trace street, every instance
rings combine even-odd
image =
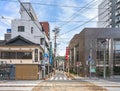
[[[56,71],[56,74],[50,77],[49,79],[45,80],[19,80],[15,81],[17,80],[8,81],[6,80],[0,81],[0,91],[74,91],[72,90],[77,91],[83,90],[86,91],[119,91],[120,89],[120,84],[118,80],[114,82],[108,80],[96,79],[93,78],[93,79],[86,78],[76,77],[74,79],[70,78],[66,78],[68,77],[64,74],[66,73],[61,71]]]
[[[3,80],[3,82],[1,79],[0,84],[0,91],[31,91],[33,87],[34,88],[38,83],[43,82],[40,80],[9,80],[11,81],[7,80]]]
[[[78,91],[82,90],[89,91],[108,91],[106,89],[95,85],[89,82],[81,80],[73,80],[71,79],[66,77],[64,73],[61,71],[56,71],[56,75],[55,75],[52,77],[50,79],[38,84],[35,88],[32,89],[32,91],[73,91],[74,88],[74,91]]]
[[[57,74],[50,78],[51,81],[59,81],[66,80],[70,80],[70,79],[66,77],[66,75],[62,72],[64,71],[56,71]]]

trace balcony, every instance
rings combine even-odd
[[[120,0],[117,0],[116,3],[116,4],[120,3]]]
[[[120,14],[120,9],[115,12],[115,16],[119,16]]]
[[[120,4],[117,4],[116,6],[116,10],[120,9]]]
[[[119,17],[116,17],[115,21],[116,25],[118,23],[120,23],[120,16],[118,16]]]

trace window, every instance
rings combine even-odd
[[[38,62],[38,49],[35,49],[35,62]]]
[[[31,32],[33,35],[33,27],[31,27]]]
[[[32,59],[32,52],[12,52],[2,51],[0,57],[1,55],[1,59]]]
[[[44,59],[43,58],[43,55],[41,51],[40,53],[40,60]]]
[[[120,69],[119,71],[120,67],[119,64],[120,66],[120,39],[115,39],[114,42],[114,47],[113,60],[113,65],[114,75],[120,75]]]
[[[17,52],[17,59],[32,59],[32,52]]]
[[[40,44],[43,45],[44,43],[44,38],[40,38]]]
[[[24,32],[25,29],[24,26],[18,26],[18,32]]]

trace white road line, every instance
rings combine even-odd
[[[61,76],[59,80],[62,80],[62,78]]]
[[[49,80],[53,80],[55,78],[53,77]]]
[[[55,80],[58,80],[58,77],[56,77]]]
[[[66,76],[65,78],[64,76],[64,80],[67,80]]]

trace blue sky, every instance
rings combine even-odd
[[[60,32],[57,41],[58,42],[57,53],[59,55],[65,55],[65,50],[66,46],[68,46],[70,40],[75,34],[80,32],[80,31],[86,27],[96,27],[97,23],[97,19],[92,20],[95,22],[90,22],[82,26],[77,29],[73,30],[71,29],[73,29],[77,26],[81,25],[92,18],[96,16],[98,11],[97,8],[98,8],[97,5],[103,0],[22,0],[20,1],[27,2],[31,2],[37,16],[40,22],[41,21],[48,21],[50,25],[51,36],[52,42],[53,40],[53,35],[52,30],[56,27],[60,27]],[[9,28],[11,28],[11,20],[14,19],[20,18],[19,9],[19,2],[16,0],[0,0],[0,40],[3,39],[4,39],[4,33],[6,33],[6,29]],[[89,2],[93,2],[89,5],[89,8],[86,8],[87,5],[85,5],[89,3]],[[72,30],[71,32],[67,33],[65,32],[70,31],[68,30]],[[82,9],[79,7],[85,7],[84,9],[82,8]],[[71,21],[68,23],[66,23],[66,21]],[[43,5],[43,4],[47,4],[48,5]],[[75,22],[75,21],[79,21],[80,22]],[[2,18],[3,16],[4,18],[4,19]],[[65,7],[66,6],[68,7]],[[73,7],[70,7],[71,6]]]

